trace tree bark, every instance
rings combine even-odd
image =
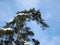
[[[19,34],[20,30],[19,29],[16,36],[16,40],[14,44],[14,45],[18,45],[17,44],[19,38]]]

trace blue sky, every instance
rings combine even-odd
[[[28,26],[30,26],[34,32],[35,34],[36,39],[38,39],[41,43],[41,45],[60,45],[60,0],[0,0],[0,27],[1,27],[6,24],[4,23],[7,22],[11,19],[13,19],[13,18],[16,14],[17,11],[21,11],[21,10],[33,8],[40,9],[41,14],[43,19],[45,19],[45,22],[51,27],[48,28],[44,31],[42,31],[40,27],[38,27],[40,26],[35,23],[37,22],[32,22],[32,21],[28,23]]]

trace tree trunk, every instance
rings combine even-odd
[[[19,29],[16,36],[16,40],[14,44],[14,45],[18,45],[17,44],[19,38],[19,34],[20,30]]]
[[[14,44],[15,45],[19,45],[17,44],[20,36],[19,37],[20,30],[22,27],[22,23],[19,24],[21,25],[17,27],[18,29],[17,28],[18,31],[16,36],[16,40]]]

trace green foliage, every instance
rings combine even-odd
[[[2,30],[0,30],[0,37],[3,36],[4,31]]]
[[[36,24],[41,24],[41,25],[43,29],[47,27],[49,27],[44,21],[41,16],[41,14],[39,10],[35,10],[34,8],[32,9],[31,9],[27,11],[28,10],[20,11],[19,11],[15,14],[17,14],[16,18],[15,16],[14,19],[6,24],[6,25],[2,27],[4,28],[12,28],[14,30],[10,31],[12,30],[3,31],[5,30],[0,30],[0,36],[4,35],[2,34],[9,35],[9,39],[8,37],[9,41],[11,41],[12,43],[13,39],[13,37],[16,33],[18,38],[19,39],[15,39],[17,40],[13,42],[17,43],[15,44],[18,45],[23,45],[23,42],[26,41],[31,41],[31,37],[35,35],[34,34],[31,30],[30,27],[26,27],[26,21],[32,21],[30,20],[35,21],[38,23]],[[6,42],[6,41],[5,40],[5,42]],[[36,42],[35,41],[35,43],[36,43]],[[38,44],[37,43],[37,45],[38,45]]]

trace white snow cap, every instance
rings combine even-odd
[[[27,41],[23,41],[25,42],[24,45],[30,45]]]
[[[18,13],[20,14],[16,14],[19,15],[24,15],[24,13]]]
[[[18,13],[20,14],[16,14],[19,15],[32,15],[32,13]]]
[[[12,22],[14,20],[12,19],[8,22]]]
[[[11,30],[12,32],[12,28],[2,28],[0,29],[6,31],[7,30]]]
[[[14,19],[15,18],[11,19],[8,23],[13,21]]]

